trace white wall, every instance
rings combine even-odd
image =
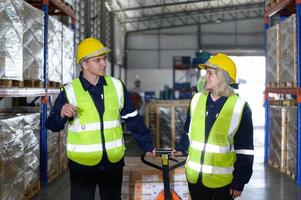
[[[208,24],[189,26],[150,31],[129,33],[127,39],[126,55],[127,57],[127,69],[172,69],[172,56],[188,56],[195,57],[195,53],[200,49],[214,53],[219,52],[227,52],[232,55],[242,55],[246,56],[253,55],[264,55],[264,27],[262,18],[252,19],[219,23]]]

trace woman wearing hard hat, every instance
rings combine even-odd
[[[154,156],[155,152],[151,134],[149,130],[143,123],[141,118],[136,109],[132,104],[127,91],[123,83],[118,79],[105,75],[107,54],[110,50],[99,41],[93,38],[87,38],[80,43],[77,49],[77,63],[81,66],[82,70],[78,78],[63,87],[56,101],[46,122],[46,127],[54,132],[63,129],[66,122],[68,122],[67,149],[67,156],[69,160],[69,164],[71,191],[71,200],[95,199],[95,194],[96,186],[98,186],[101,199],[120,200],[123,173],[125,149],[121,123],[122,118],[125,122],[128,130],[131,131],[133,136],[141,148],[145,151],[147,156]]]
[[[253,156],[254,152],[253,139],[253,127],[250,108],[247,103],[238,97],[229,85],[236,82],[236,64],[226,55],[222,54],[218,54],[213,56],[204,64],[199,65],[200,68],[206,70],[205,81],[202,92],[196,94],[192,97],[184,129],[185,131],[176,147],[175,155],[180,156],[188,152],[188,155],[185,167],[186,176],[188,181],[189,189],[192,199],[205,200],[230,200],[240,196],[243,190],[244,186],[249,180],[252,174]]]

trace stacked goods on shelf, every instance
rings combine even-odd
[[[294,14],[288,18],[284,21],[279,24],[277,24],[267,30],[267,82],[268,86],[273,87],[296,87],[297,73],[297,61],[296,25],[296,15]]]
[[[270,127],[269,131],[270,135],[269,154],[269,164],[270,164],[274,167],[282,170],[285,166],[284,167],[285,160],[284,155],[285,157],[284,151],[286,151],[286,149],[282,149],[283,147],[283,142],[286,138],[284,136],[283,121],[282,119],[283,117],[282,107],[278,106],[271,106],[270,109],[270,116],[269,127]]]
[[[18,0],[14,1],[8,0],[4,0],[0,5],[0,38],[2,38],[0,41],[0,84],[7,87],[11,87],[15,86],[20,87],[43,87],[44,71],[44,12],[32,6],[24,1]],[[74,47],[74,32],[53,17],[49,17],[48,34],[48,65],[47,72],[49,83],[49,87],[59,87],[62,82],[65,83],[70,82],[73,78],[75,72]]]
[[[23,68],[23,50],[22,46],[23,42],[23,18],[22,14],[23,6],[23,0],[1,0],[0,9],[0,60],[0,76],[1,84],[3,79],[17,80],[20,81],[24,78],[22,76]]]
[[[270,128],[269,131],[270,135],[269,158],[269,164],[283,172],[286,172],[290,177],[295,178],[296,172],[296,164],[297,150],[296,152],[297,144],[297,106],[270,106],[270,120],[269,124]]]
[[[145,120],[146,125],[151,129],[152,133],[155,133],[156,148],[166,148],[164,147],[174,148],[179,138],[183,132],[183,129],[186,117],[189,104],[189,100],[172,100],[170,101],[151,101],[146,105]]]
[[[48,34],[48,78],[49,82],[60,83],[62,82],[62,35],[63,30],[62,23],[50,16],[49,15]]]
[[[40,146],[40,113],[36,113],[32,114],[28,114],[24,115],[24,125],[23,129],[24,135],[24,176],[25,194],[25,198],[29,198],[34,195],[35,192],[39,191],[40,187]]]
[[[40,113],[24,114],[1,113],[0,126],[0,136],[1,134],[0,143],[1,148],[0,155],[1,170],[0,181],[0,199],[29,199],[40,189],[39,174],[40,159],[39,152],[39,138],[40,132],[39,123]]]
[[[25,169],[24,160],[24,133],[23,135],[24,120],[23,116],[12,115],[8,116],[1,116],[0,123],[0,168],[0,200],[11,199],[22,199],[25,190],[24,187],[24,167]]]
[[[67,26],[63,25],[63,32],[62,51],[63,56],[62,57],[62,83],[64,84],[70,82],[74,78],[75,70],[74,48],[74,31],[73,31],[69,28]]]
[[[295,106],[288,106],[284,107],[286,114],[286,122],[287,142],[287,161],[286,165],[287,167],[286,171],[289,176],[294,179],[296,175],[297,169],[296,171],[297,161],[297,113],[297,107]]]
[[[267,79],[266,81],[268,85],[268,86],[275,87],[279,81],[279,74],[280,54],[280,35],[279,26],[277,23],[276,25],[272,27],[267,30],[267,56],[267,76],[266,74]]]
[[[43,87],[44,74],[43,67],[44,43],[44,12],[32,6],[25,2],[24,1],[23,18],[24,22],[23,27],[23,67],[24,73],[23,71],[24,87]]]
[[[280,24],[280,70],[279,75],[280,75],[279,79],[281,88],[282,87],[294,87],[296,86],[297,74],[297,55],[296,28],[296,15],[294,14],[288,18]]]
[[[29,113],[27,112],[37,111],[37,109],[18,108],[13,111],[8,109],[0,112],[0,200],[5,199],[29,199],[37,193],[40,189],[40,113]],[[57,177],[67,166],[66,147],[66,131],[62,131],[58,133],[48,133],[48,165],[49,179],[50,181]],[[11,114],[13,113],[20,112],[17,114]]]

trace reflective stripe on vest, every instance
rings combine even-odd
[[[89,93],[90,92],[84,90],[79,79],[75,79],[72,83],[65,86],[66,93],[69,103],[70,103],[77,107],[77,113],[73,121],[69,123],[68,127],[67,148],[67,154],[68,158],[81,164],[90,166],[98,164],[102,158],[102,154],[103,148],[101,138],[101,124],[99,114]],[[123,87],[121,82],[115,78],[106,76],[105,79],[108,84],[103,86],[104,94],[104,102],[103,127],[105,142],[105,148],[107,152],[109,160],[114,163],[119,161],[124,155],[125,149],[122,134],[122,129],[120,121],[120,111],[123,107]]]
[[[196,93],[192,99],[190,106],[191,123],[189,129],[189,136],[190,142],[189,151],[189,155],[185,166],[187,178],[190,183],[196,183],[201,172],[202,183],[208,187],[213,188],[221,187],[230,183],[232,179],[233,166],[236,158],[234,149],[233,140],[235,134],[240,123],[241,117],[245,102],[240,99],[236,96],[231,96],[227,99],[210,131],[207,143],[205,143],[205,127],[206,109],[207,95],[203,93]],[[202,154],[204,158],[203,163],[201,163]]]

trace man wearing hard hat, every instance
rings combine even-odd
[[[111,51],[95,38],[87,38],[78,45],[76,61],[82,68],[79,77],[63,87],[61,92],[57,98],[49,116],[46,122],[46,127],[53,131],[58,131],[64,128],[65,123],[68,122],[67,146],[67,156],[69,160],[70,179],[71,187],[71,200],[94,199],[96,186],[98,186],[101,199],[120,200],[123,173],[125,149],[121,121],[122,118],[125,122],[127,127],[139,145],[147,154],[147,156],[154,156],[155,152],[150,132],[143,123],[137,111],[132,104],[124,84],[118,79],[106,75],[106,65],[107,53]]]
[[[188,156],[185,167],[186,175],[188,181],[189,189],[192,199],[213,200],[231,200],[240,196],[243,190],[244,186],[249,180],[252,174],[252,169],[254,149],[253,142],[253,127],[250,107],[247,103],[238,97],[230,86],[231,84],[236,83],[236,65],[228,55],[218,54],[213,56],[204,64],[199,65],[200,68],[206,70],[206,74],[204,78],[205,83],[202,92],[196,93],[191,99],[188,116],[184,127],[185,131],[176,147],[175,155],[179,156],[188,153]]]

